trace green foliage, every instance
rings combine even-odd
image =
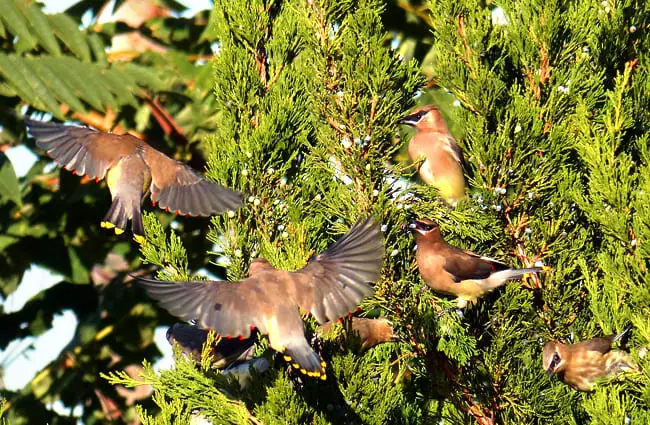
[[[296,270],[342,235],[359,218],[371,214],[382,221],[387,257],[373,296],[362,302],[362,316],[390,318],[401,341],[360,352],[337,337],[315,344],[328,364],[326,382],[300,377],[260,339],[255,353],[272,361],[268,372],[253,375],[247,387],[208,366],[208,344],[201,366],[176,352],[176,368],[155,373],[147,361],[139,377],[117,371],[159,355],[152,342],[153,327],[172,321],[115,271],[99,291],[89,286],[109,252],[120,254],[132,269],[140,266],[136,244],[101,233],[96,225],[109,204],[105,188],[84,184],[64,171],[44,173],[42,157],[26,177],[16,178],[7,161],[0,163],[0,244],[0,273],[3,296],[13,292],[24,270],[34,262],[61,273],[66,281],[33,298],[22,311],[3,316],[8,335],[0,343],[47,330],[55,313],[69,307],[81,318],[77,334],[63,355],[21,392],[8,393],[10,423],[70,423],[44,406],[58,398],[68,407],[83,403],[85,423],[109,423],[105,397],[116,404],[124,423],[137,414],[144,424],[223,423],[558,423],[647,423],[650,419],[648,241],[650,237],[650,109],[648,5],[635,0],[521,1],[481,2],[444,0],[418,1],[215,1],[214,9],[191,18],[154,17],[137,28],[115,22],[79,30],[79,21],[85,10],[98,11],[100,1],[81,1],[64,15],[45,16],[35,3],[10,0],[0,15],[0,106],[18,113],[26,104],[57,116],[111,128],[136,129],[178,159],[191,162],[213,180],[246,193],[246,207],[208,220],[173,218],[164,213],[145,213],[147,241],[140,247],[143,263],[157,267],[157,279],[201,279],[200,267],[232,280],[245,277],[249,262],[261,255],[278,268]],[[550,265],[550,272],[501,287],[462,314],[443,312],[455,303],[426,289],[414,264],[414,243],[403,227],[414,214],[435,219],[449,243],[519,266]],[[396,121],[413,106],[413,97],[425,82],[429,88],[416,99],[417,104],[438,103],[464,153],[469,196],[453,210],[439,200],[435,189],[414,183],[414,170],[403,151],[411,131],[396,130]],[[549,338],[572,342],[620,330],[629,323],[633,328],[626,346],[641,369],[600,383],[594,393],[579,393],[544,374],[540,348]],[[160,49],[116,60],[116,53],[104,51],[113,38],[133,31],[150,39]],[[12,114],[0,114],[0,141],[13,144],[25,131]],[[153,398],[128,405],[116,388],[146,388],[153,386]],[[314,336],[315,320],[305,320],[307,338]],[[194,141],[205,151],[205,164]]]

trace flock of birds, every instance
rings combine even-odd
[[[371,216],[359,220],[348,232],[325,251],[313,257],[304,268],[294,271],[278,270],[261,257],[250,262],[249,277],[237,282],[211,281],[170,282],[137,277],[147,294],[173,315],[194,324],[178,323],[167,331],[169,343],[180,345],[184,352],[198,360],[210,328],[223,337],[211,348],[215,367],[223,368],[253,356],[255,343],[259,334],[268,335],[269,345],[305,375],[326,380],[326,364],[306,340],[301,312],[309,312],[320,325],[318,334],[330,332],[334,324],[357,310],[359,303],[374,292],[370,284],[380,278],[385,252],[380,226]],[[86,127],[72,126],[26,118],[26,123],[38,146],[57,163],[72,172],[98,181],[105,179],[112,198],[112,205],[100,225],[121,235],[130,220],[134,239],[139,243],[145,243],[141,212],[142,199],[149,194],[153,203],[163,209],[185,215],[208,216],[239,208],[243,205],[243,195],[214,183],[184,164],[170,158],[134,136],[100,132]],[[454,247],[445,241],[436,222],[420,217],[408,225],[417,243],[416,261],[422,280],[434,291],[455,296],[460,309],[509,281],[519,279],[529,273],[545,272],[543,267],[516,269],[496,260]],[[443,199],[453,207],[465,194],[462,151],[450,133],[442,115],[436,106],[429,105],[417,109],[398,122],[416,128],[416,133],[409,143],[408,152],[423,182],[435,186]],[[625,351],[611,349],[629,328],[618,334],[571,344],[551,340],[543,348],[543,368],[550,375],[556,375],[565,383],[578,390],[591,391],[599,380],[637,367]],[[347,320],[349,331],[359,337],[362,350],[397,338],[388,320],[352,317]]]

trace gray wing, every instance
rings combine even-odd
[[[179,282],[167,282],[137,277],[138,283],[144,288],[148,295],[156,301],[171,314],[183,320],[195,320],[200,327],[213,329],[222,336],[240,336],[248,339],[251,333],[251,327],[257,328],[263,333],[267,333],[262,315],[262,310],[255,300],[260,292],[256,281],[248,280],[239,282],[201,281]]]
[[[100,132],[87,127],[71,126],[50,122],[43,122],[25,118],[29,131],[36,141],[36,146],[44,150],[56,162],[65,168],[79,175],[86,175],[90,178],[97,179],[103,179],[108,169],[112,167],[123,157],[135,153],[137,139],[129,135],[118,135]]]
[[[302,309],[311,313],[321,325],[329,320],[335,320],[355,310],[362,299],[372,293],[372,288],[367,284],[379,279],[384,257],[384,247],[379,225],[371,218],[367,218],[356,223],[347,234],[332,245],[324,252],[314,257],[306,267],[299,271],[293,273],[297,285],[296,296],[298,304]]]

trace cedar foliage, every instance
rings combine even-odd
[[[650,341],[648,273],[650,218],[648,27],[649,8],[643,1],[509,1],[481,3],[439,0],[390,3],[388,14],[380,1],[268,1],[238,2],[217,0],[204,36],[218,41],[218,52],[210,69],[214,92],[210,105],[215,118],[206,142],[208,177],[249,194],[247,205],[231,216],[212,217],[207,239],[213,244],[208,253],[189,248],[183,225],[176,231],[165,229],[164,215],[146,214],[147,243],[140,250],[145,263],[157,265],[159,279],[193,279],[197,268],[187,256],[203,256],[225,269],[228,280],[244,278],[249,262],[260,255],[279,268],[297,269],[339,237],[362,215],[372,214],[383,222],[387,257],[373,296],[363,302],[361,315],[389,317],[401,341],[376,347],[362,354],[334,339],[317,343],[329,365],[326,382],[299,377],[260,340],[256,352],[272,361],[269,371],[254,375],[245,390],[221,374],[177,354],[176,368],[155,373],[147,362],[139,379],[117,371],[104,376],[113,384],[154,386],[153,402],[137,408],[144,424],[190,423],[201,417],[215,423],[480,423],[650,423],[650,391],[647,352]],[[461,314],[439,312],[455,303],[426,289],[414,265],[413,241],[403,228],[413,214],[436,219],[449,243],[523,267],[543,261],[552,272],[506,285]],[[434,189],[420,185],[402,151],[411,131],[396,130],[396,121],[410,108],[423,80],[414,61],[405,60],[389,49],[381,18],[401,42],[398,53],[418,59],[431,88],[416,103],[438,102],[465,154],[468,198],[452,210],[438,199]],[[634,325],[627,346],[642,371],[600,384],[593,393],[579,393],[545,375],[541,367],[541,347],[548,338],[572,342],[620,330],[629,323]],[[171,318],[153,311],[141,291],[128,294],[144,303],[127,313],[166,323]],[[397,8],[419,24],[410,27],[391,14]],[[306,318],[307,336],[312,337],[316,323]],[[506,21],[494,19],[501,10]]]

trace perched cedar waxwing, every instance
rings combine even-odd
[[[102,227],[114,230],[117,235],[123,233],[128,221],[132,219],[132,229],[137,241],[142,242],[144,233],[141,215],[141,205],[143,197],[150,192],[152,202],[161,208],[181,214],[207,216],[242,206],[242,195],[211,182],[189,167],[168,157],[134,136],[128,134],[122,135],[100,132],[87,127],[71,126],[25,118],[29,131],[36,140],[36,145],[43,150],[60,165],[78,175],[85,175],[98,181],[105,177],[112,197],[112,205],[101,223]]]
[[[325,364],[311,347],[305,337],[304,328],[299,309],[312,314],[320,324],[343,317],[356,309],[362,299],[372,293],[372,288],[365,282],[373,282],[379,278],[384,255],[384,247],[379,226],[371,217],[355,224],[348,233],[332,245],[325,252],[314,257],[303,269],[296,271],[286,271],[275,269],[267,260],[257,259],[251,264],[249,277],[237,282],[202,281],[184,282],[165,282],[148,279],[137,278],[151,297],[172,314],[184,320],[195,320],[200,327],[214,329],[218,334],[225,336],[249,338],[252,328],[257,328],[261,334],[268,334],[270,345],[273,349],[284,354],[285,360],[290,361],[305,374],[326,379]]]
[[[462,151],[455,140],[451,135],[439,109],[434,105],[429,105],[418,108],[398,122],[416,128],[416,135],[409,141],[408,150],[411,159],[414,163],[420,158],[425,158],[418,170],[420,177],[426,184],[434,186],[438,189],[441,197],[448,203],[453,206],[464,196],[465,186]]]
[[[558,341],[551,341],[546,343],[543,349],[543,368],[550,376],[557,375],[561,381],[577,390],[584,391],[592,391],[597,380],[601,378],[612,377],[626,370],[636,370],[637,368],[632,359],[626,352],[618,350],[611,350],[611,345],[621,339],[631,328],[627,327],[622,332],[604,337],[590,339],[574,344],[565,344]]]
[[[416,219],[409,226],[415,237],[417,245],[416,260],[420,274],[427,285],[436,291],[457,296],[458,308],[463,308],[470,302],[474,302],[479,298],[510,280],[518,279],[528,273],[539,272],[544,270],[538,267],[521,269],[514,269],[507,265],[490,258],[481,256],[469,251],[460,249],[450,245],[442,238],[438,225],[429,219]]]
[[[378,344],[396,341],[397,337],[393,332],[392,324],[388,320],[383,318],[377,319],[373,319],[354,317],[350,317],[349,331],[360,339],[362,352]],[[317,334],[322,335],[329,334],[338,321],[330,321],[318,327]],[[341,325],[345,327],[348,323],[344,318]]]
[[[211,346],[211,353],[213,357],[213,362],[212,367],[222,369],[236,361],[252,359],[255,349],[254,345],[257,338],[257,332],[253,332],[250,337],[245,339],[233,338],[221,338],[218,343]],[[166,335],[168,342],[173,345],[175,343],[181,347],[184,353],[192,357],[197,363],[201,362],[202,349],[207,339],[209,331],[186,323],[176,323],[169,328]]]

